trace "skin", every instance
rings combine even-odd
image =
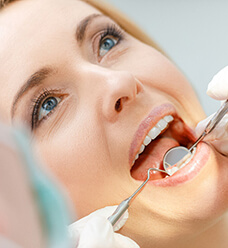
[[[11,109],[14,97],[23,84],[34,72],[46,66],[56,69],[40,86],[23,95],[15,110],[14,118],[31,127],[31,99],[45,88],[53,90],[62,89],[53,96],[63,97],[55,111],[42,121],[38,127],[32,131],[33,140],[35,136],[35,149],[39,156],[54,173],[67,189],[79,218],[87,215],[97,209],[110,205],[118,204],[134,192],[140,183],[131,177],[129,163],[129,148],[139,124],[155,107],[167,102],[174,105],[178,113],[187,125],[194,128],[199,121],[205,117],[193,89],[177,68],[162,54],[125,33],[122,40],[102,57],[98,55],[99,48],[98,33],[114,22],[105,16],[94,19],[86,30],[85,40],[80,43],[75,38],[75,29],[82,19],[92,14],[101,14],[99,11],[83,2],[72,0],[25,0],[12,3],[3,10],[0,16],[1,29],[0,36],[1,44],[0,48],[1,60],[0,75],[1,88],[0,95],[0,110],[6,122],[12,124]],[[225,213],[228,206],[228,189],[227,184],[228,174],[227,159],[210,147],[210,156],[205,166],[193,180],[176,187],[156,187],[149,184],[130,208],[130,218],[120,232],[133,239],[142,247],[207,247],[227,247],[228,243],[226,232],[228,228]],[[117,111],[115,104],[121,98],[122,108]]]

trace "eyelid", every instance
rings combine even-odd
[[[124,31],[115,21],[110,18],[106,16],[103,16],[103,18],[98,18],[96,19],[87,27],[85,36],[85,40],[89,41],[93,40],[96,35],[103,32],[103,31],[107,29],[108,26],[115,26],[118,30],[122,30],[124,33]]]
[[[31,104],[30,108],[31,108],[30,112],[31,120],[31,128],[32,130],[37,128],[42,122],[42,121],[47,119],[59,106],[67,95],[67,94],[63,92],[63,89],[49,89],[43,88],[41,92],[40,90],[39,93],[32,99],[31,100]],[[55,97],[59,97],[61,100],[55,108],[48,113],[45,117],[40,120],[38,120],[39,115],[39,111],[41,107],[43,102],[48,98],[52,96]]]
[[[35,127],[36,128],[40,128],[42,125],[46,123],[46,121],[49,121],[49,119],[54,118],[55,118],[55,112],[60,110],[58,109],[61,108],[61,107],[64,102],[66,96],[61,96],[63,97],[58,96],[60,99],[61,97],[61,99],[55,108],[53,109],[45,116],[40,120],[39,119]]]
[[[108,24],[110,23],[106,24],[105,25],[99,32],[95,33],[91,40],[93,53],[96,54],[99,63],[105,55],[103,57],[99,56],[99,50],[102,39],[103,41],[107,36],[107,38],[109,37],[115,39],[117,39],[117,43],[115,45],[110,51],[114,49],[121,41],[121,40],[125,39],[125,33],[116,23]],[[106,54],[110,52],[108,50],[108,52]]]

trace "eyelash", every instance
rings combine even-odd
[[[111,36],[118,39],[116,46],[122,39],[123,41],[124,35],[124,31],[117,26],[118,25],[113,24],[111,25],[109,25],[104,29],[100,35],[99,40],[99,48],[101,45],[101,43],[104,39],[105,38],[109,36]]]
[[[40,120],[38,120],[39,116],[39,111],[43,102],[50,97],[53,96],[53,97],[57,95],[58,94],[58,97],[63,98],[60,96],[60,92],[59,90],[55,90],[43,88],[41,92],[38,93],[38,97],[33,98],[31,102],[33,102],[32,103],[31,107],[32,111],[31,128],[32,130],[38,127],[41,122],[46,119],[55,111],[59,104],[44,117]]]
[[[56,109],[56,107],[52,110],[44,117],[40,120],[38,120],[39,116],[39,111],[41,107],[41,104],[47,99],[52,96],[56,96],[57,92],[56,90],[49,90],[45,88],[40,92],[38,93],[38,97],[36,97],[31,101],[32,103],[32,107],[31,105],[32,110],[31,127],[32,131],[33,130],[39,126],[39,125],[42,121],[47,119]],[[112,25],[108,25],[100,34],[99,39],[99,45],[98,52],[104,39],[110,36],[116,38],[117,40],[117,44],[116,42],[115,47],[124,37],[124,31],[120,29],[117,25],[113,24]],[[59,103],[57,106],[58,107]]]

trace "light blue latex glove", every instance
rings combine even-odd
[[[204,141],[210,141],[211,144],[221,153],[227,156],[228,156],[228,114],[226,114],[220,122],[212,132],[204,138]],[[211,81],[208,86],[207,93],[209,96],[217,100],[221,100],[222,101],[228,99],[228,66],[224,68],[215,75]],[[196,132],[198,136],[200,135],[208,122],[212,117],[212,115],[200,122],[199,122],[196,128]]]
[[[69,232],[74,244],[77,243],[77,248],[136,248],[140,247],[131,239],[120,234],[115,232],[119,230],[123,226],[127,220],[128,216],[128,212],[125,213],[115,226],[114,229],[111,223],[106,219],[115,211],[117,206],[110,206],[100,209],[81,219],[75,222],[69,226]]]

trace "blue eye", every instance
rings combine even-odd
[[[99,49],[99,56],[103,57],[101,56],[103,56],[117,44],[118,40],[118,38],[105,38],[105,39],[101,41]]]
[[[59,97],[50,97],[46,99],[42,104],[39,112],[39,116],[38,120],[41,120],[42,119],[50,113],[58,104],[61,100]]]

